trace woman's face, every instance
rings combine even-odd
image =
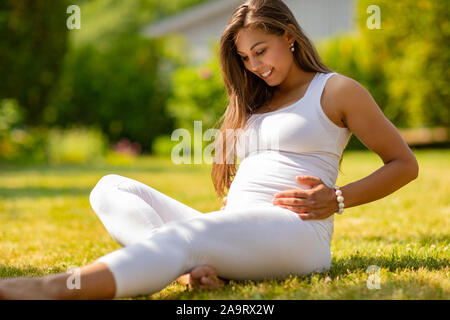
[[[290,49],[290,45],[295,40],[291,40],[285,35],[283,36],[269,35],[257,29],[250,29],[246,28],[240,30],[237,35],[235,43],[239,55],[244,64],[245,68],[264,80],[270,86],[276,86],[282,83],[286,78],[294,63],[293,55]]]

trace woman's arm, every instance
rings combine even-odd
[[[370,149],[379,155],[385,165],[365,178],[341,187],[345,200],[345,207],[351,207],[374,201],[384,197],[392,193],[416,178],[419,170],[417,161],[414,155],[395,127],[384,115],[369,92],[355,80],[342,76],[337,76],[329,79],[329,89],[323,103],[330,105],[342,114],[342,120],[354,135]]]
[[[381,168],[364,178],[341,187],[344,198],[345,208],[356,206],[377,200],[392,193],[416,178],[418,174],[418,164],[414,155],[395,127],[384,115],[368,91],[355,80],[338,74],[327,81],[321,100],[324,111],[328,114],[333,114],[334,122],[342,123],[370,149],[380,156],[384,164]],[[289,190],[281,192],[274,200],[274,204],[287,208],[298,213],[302,219],[324,219],[338,211],[338,207],[334,190],[324,185],[317,177],[306,177],[297,181],[310,184],[313,189],[307,190]]]

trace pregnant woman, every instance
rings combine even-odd
[[[79,269],[80,287],[72,290],[67,285],[69,274],[63,273],[37,278],[13,278],[0,281],[0,299],[109,299],[154,294],[184,274],[206,286],[212,286],[222,279],[247,280],[278,279],[328,270],[331,263],[330,247],[335,213],[341,214],[344,209],[371,202],[391,194],[417,177],[418,165],[414,155],[397,130],[383,114],[370,94],[357,81],[333,72],[322,63],[311,42],[305,35],[289,8],[280,0],[250,0],[236,9],[222,35],[220,45],[220,63],[229,101],[217,139],[212,174],[213,183],[218,196],[223,197],[228,189],[226,208],[204,214],[138,181],[117,175],[109,175],[102,177],[90,194],[92,208],[111,235],[122,247]],[[335,186],[343,151],[352,133],[381,158],[384,165],[364,178],[341,187]],[[241,160],[237,172],[235,162],[236,157]],[[229,132],[241,132],[230,139]]]

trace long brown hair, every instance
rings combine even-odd
[[[215,190],[219,198],[224,196],[225,188],[229,189],[232,180],[236,173],[235,154],[236,137],[229,134],[244,127],[250,115],[273,97],[275,88],[268,85],[263,80],[247,70],[236,50],[235,41],[238,32],[243,28],[257,28],[267,34],[282,36],[287,30],[295,39],[294,60],[298,67],[307,72],[317,72],[328,73],[333,71],[322,63],[318,54],[312,43],[303,32],[291,11],[282,0],[249,0],[235,9],[228,24],[223,32],[220,40],[219,57],[222,76],[227,92],[229,101],[225,112],[216,123],[215,127],[221,122],[220,134],[215,142],[215,155],[212,167],[211,176]],[[295,25],[295,29],[290,28],[289,24]]]

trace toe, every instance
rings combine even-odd
[[[216,270],[212,267],[208,265],[203,265],[193,268],[190,273],[191,277],[190,277],[189,281],[191,288],[198,288],[202,290],[207,289],[220,287],[224,282],[218,276]]]
[[[195,279],[199,279],[204,276],[205,276],[206,273],[205,272],[203,268],[204,267],[198,267],[194,268],[191,272],[191,276]]]
[[[201,279],[201,282],[206,285],[210,285],[212,283],[211,279],[207,276],[203,276]]]

